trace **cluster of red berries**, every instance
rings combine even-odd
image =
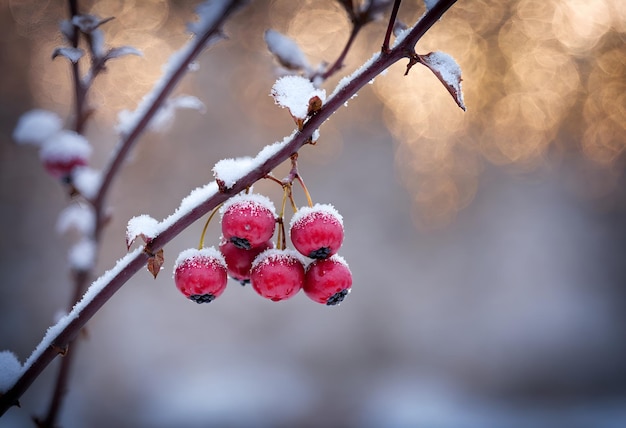
[[[214,248],[190,249],[182,252],[175,263],[174,278],[177,288],[189,299],[198,303],[210,302],[222,294],[226,287],[228,275],[244,285],[249,283],[258,294],[273,301],[284,300],[294,296],[301,288],[307,296],[317,302],[328,305],[338,305],[350,291],[352,280],[351,273],[344,259],[336,254],[342,244],[344,235],[342,218],[332,206],[319,204],[298,209],[290,221],[291,241],[296,251],[285,248],[274,247],[272,240],[277,223],[283,228],[282,218],[277,217],[272,202],[264,196],[257,194],[241,194],[230,199],[220,208],[222,235],[219,251]]]

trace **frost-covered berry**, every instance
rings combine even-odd
[[[174,265],[174,280],[177,288],[188,298],[197,303],[206,303],[210,302],[221,295],[226,288],[227,280],[227,270],[225,260],[219,251],[212,247],[200,249],[191,248],[180,253]]]
[[[242,194],[232,198],[224,204],[220,210],[222,214],[222,233],[224,238],[232,242],[236,247],[248,250],[261,245],[270,240],[274,232],[276,224],[276,215],[274,205],[267,197],[257,194]]]
[[[285,300],[295,295],[302,288],[304,280],[304,266],[298,254],[291,250],[287,250],[269,249],[260,254],[253,262],[250,276],[251,284],[254,290],[263,297],[275,301]]]
[[[250,272],[252,263],[257,256],[262,252],[273,247],[272,241],[266,241],[263,245],[246,250],[238,247],[231,241],[222,239],[219,249],[226,261],[228,272],[230,276],[244,285],[250,282]]]
[[[74,168],[87,165],[92,149],[88,141],[81,135],[72,131],[65,130],[57,133],[42,143],[40,151],[40,158],[47,172],[52,176],[56,178],[64,178],[69,176]]]
[[[332,205],[324,204],[316,204],[312,207],[304,207],[298,210],[291,219],[290,226],[290,232],[291,240],[295,248],[302,254],[308,257],[316,259],[324,259],[330,257],[338,251],[343,241],[344,233],[342,217]]]
[[[341,303],[350,291],[352,283],[352,276],[349,267],[343,258],[337,255],[335,255],[327,259],[314,260],[306,269],[305,278],[303,289],[306,295],[311,299],[317,302],[331,306]]]

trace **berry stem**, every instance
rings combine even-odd
[[[313,207],[313,202],[307,187],[306,186],[303,179],[300,174],[297,174],[296,177],[297,180],[301,186],[305,194],[307,201],[309,207]]]
[[[208,228],[208,226],[212,219],[221,207],[222,207],[223,203],[221,203],[213,209],[206,222],[204,226],[202,231],[198,248],[200,250],[205,247],[204,246],[204,240],[206,232]]]

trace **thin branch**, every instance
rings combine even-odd
[[[148,259],[148,253],[154,253],[163,247],[189,226],[229,198],[249,187],[257,181],[263,178],[307,143],[316,129],[373,78],[414,50],[416,43],[456,0],[440,0],[409,32],[406,37],[387,53],[382,53],[357,73],[333,95],[319,111],[305,122],[301,131],[294,134],[292,138],[262,164],[253,168],[226,192],[212,194],[179,217],[151,241],[144,250],[138,249],[127,255],[113,268],[116,273],[111,275],[97,292],[87,294],[73,318],[61,329],[48,339],[50,344],[39,351],[29,359],[30,363],[24,370],[14,386],[0,397],[0,417],[7,409],[16,404],[21,396],[56,356],[60,349],[64,349],[95,314],[131,277],[144,267]]]
[[[193,44],[180,61],[179,65],[171,74],[170,78],[156,95],[151,105],[137,122],[134,128],[124,135],[118,146],[116,154],[109,164],[103,175],[101,186],[93,203],[96,213],[96,224],[100,225],[104,219],[102,214],[104,210],[104,204],[112,183],[128,154],[138,139],[146,129],[150,121],[155,115],[187,71],[189,66],[206,46],[212,38],[221,34],[221,29],[225,21],[246,1],[238,0],[231,0],[223,12],[205,32],[194,39]]]
[[[391,37],[397,18],[398,11],[402,0],[395,0],[390,17],[384,40],[382,47],[382,52],[387,53],[389,50],[389,46]]]
[[[327,69],[327,71],[322,74],[322,78],[325,80],[341,69],[343,67],[343,63],[356,37],[362,28],[362,23],[354,22],[349,38],[341,53],[333,65]]]

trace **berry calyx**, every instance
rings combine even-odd
[[[306,269],[305,278],[303,288],[306,295],[311,299],[317,302],[330,306],[337,305],[342,302],[350,291],[352,283],[352,276],[349,267],[343,258],[337,255],[335,255],[327,259],[314,260]]]
[[[263,297],[275,301],[284,300],[294,296],[303,287],[304,277],[304,266],[300,258],[296,252],[292,250],[287,250],[269,249],[260,254],[253,262],[250,277],[252,288]]]
[[[70,176],[73,169],[79,166],[86,166],[92,150],[90,145],[86,139],[81,135],[72,131],[64,130],[57,133],[42,143],[40,154],[40,158],[47,172],[52,176],[56,178],[66,178]]]
[[[273,244],[271,241],[267,241],[261,245],[247,250],[238,247],[231,241],[222,239],[219,248],[226,261],[229,276],[238,281],[243,285],[250,283],[250,273],[252,264],[254,260],[259,254],[268,249],[273,248]]]
[[[174,280],[177,288],[189,299],[197,303],[209,303],[218,297],[224,292],[227,282],[227,270],[226,263],[223,256],[214,247],[199,249],[191,248],[180,253],[174,265]]]
[[[312,207],[304,207],[299,209],[293,216],[290,223],[290,232],[291,240],[294,246],[301,254],[314,259],[325,259],[337,253],[343,241],[344,236],[343,221],[341,216],[332,205],[324,204],[316,204]]]
[[[225,239],[233,243],[236,247],[247,250],[260,246],[269,240],[273,236],[276,225],[276,215],[273,203],[267,197],[257,194],[242,194],[232,198],[224,204],[220,210],[222,214],[222,233]]]

